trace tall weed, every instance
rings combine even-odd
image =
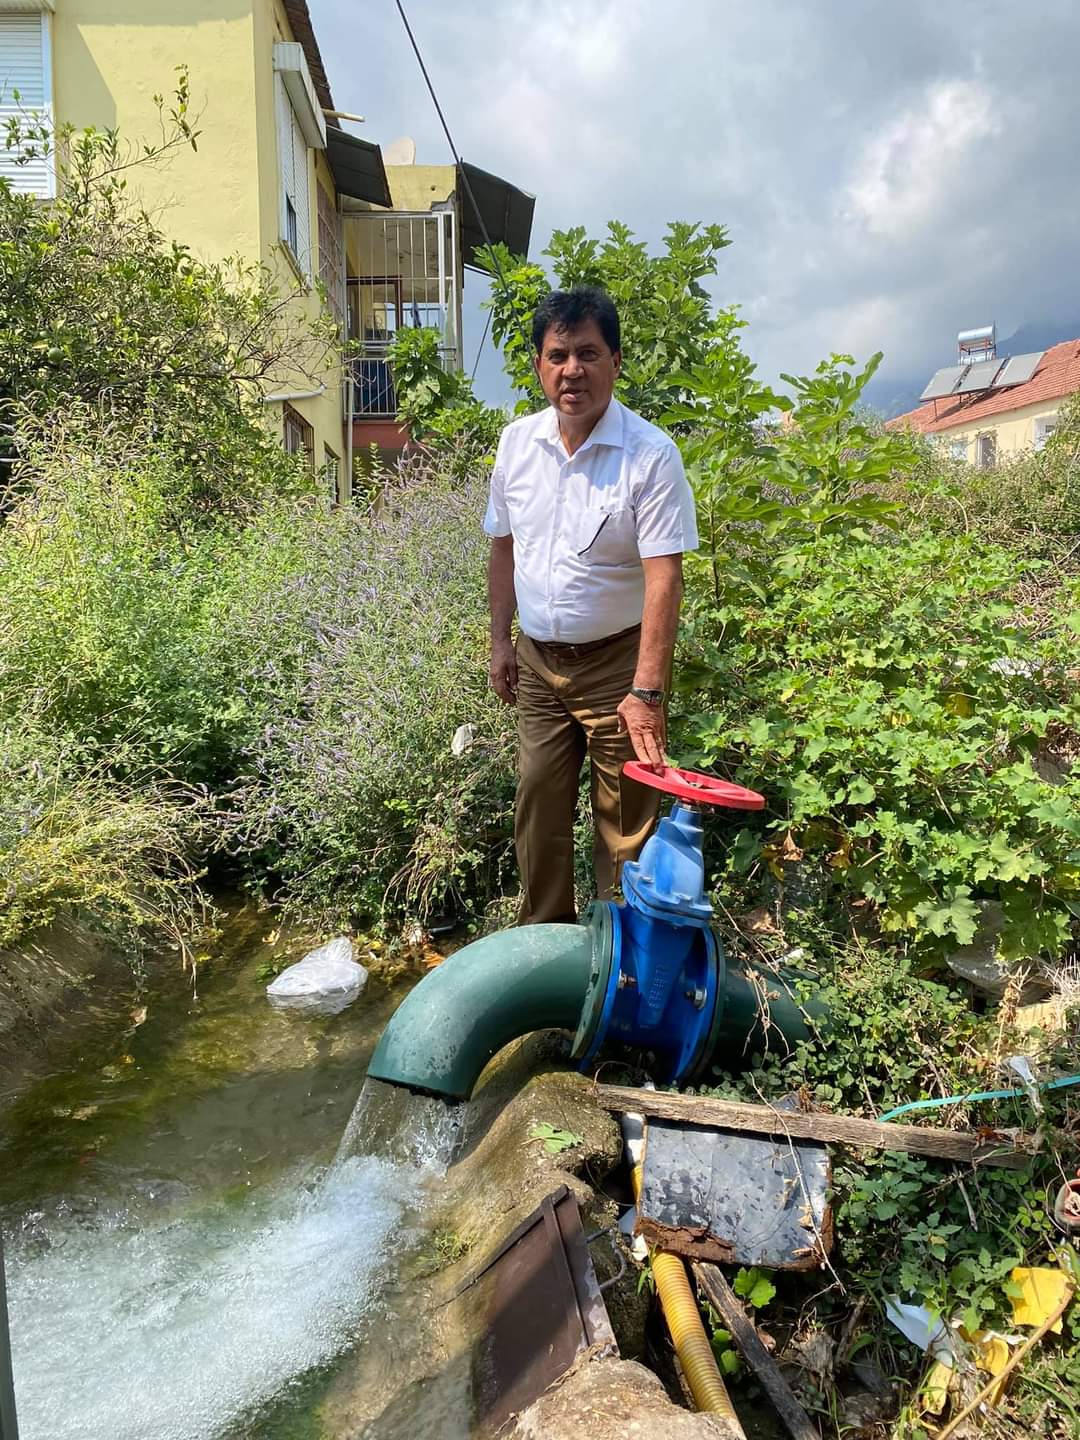
[[[283,587],[261,622],[272,630],[287,624],[299,597],[308,611],[315,643],[286,706],[260,731],[251,750],[249,775],[237,793],[233,836],[246,851],[257,849],[296,903],[335,918],[381,915],[387,907],[426,916],[481,900],[498,891],[508,850],[513,779],[513,720],[487,692],[487,624],[483,585],[487,543],[480,526],[485,483],[479,478],[462,485],[422,458],[405,466],[371,517],[337,512],[309,532],[306,569]],[[474,737],[459,757],[450,750],[455,731],[471,725]]]
[[[0,721],[0,948],[13,946],[21,937],[49,923],[61,911],[74,911],[129,949],[148,939],[170,938],[188,957],[190,941],[205,920],[206,910],[192,858],[205,842],[209,816],[205,797],[161,778],[143,775],[138,782],[124,783],[111,778],[103,768],[73,769],[54,738],[26,713],[16,721]]]

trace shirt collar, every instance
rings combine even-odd
[[[594,427],[592,431],[575,453],[575,457],[590,447],[604,445],[616,448],[624,448],[624,422],[623,407],[613,396],[607,408]],[[535,437],[561,449],[562,445],[557,412],[554,407],[549,405],[546,414],[544,423],[539,429]]]

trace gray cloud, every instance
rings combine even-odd
[[[716,298],[744,307],[747,346],[770,379],[781,369],[807,369],[832,350],[886,351],[885,376],[906,377],[950,361],[956,330],[995,319],[1004,335],[1021,322],[1080,316],[1075,274],[1078,209],[1074,176],[1080,109],[1074,66],[1080,49],[1080,9],[1070,0],[1038,0],[1025,6],[941,0],[755,0],[596,0],[584,6],[563,0],[409,0],[408,9],[462,154],[537,194],[534,255],[554,229],[582,223],[595,232],[614,216],[654,243],[672,218],[725,223],[735,243],[722,257]],[[338,105],[367,115],[366,134],[383,142],[405,132],[416,137],[420,160],[443,161],[447,148],[391,1],[309,0]],[[489,395],[498,389],[490,359],[480,372]],[[474,280],[469,311],[474,318],[484,283]]]

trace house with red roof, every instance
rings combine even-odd
[[[1080,339],[1063,342],[1037,355],[996,357],[991,341],[987,360],[967,355],[961,343],[961,364],[937,372],[923,392],[923,404],[887,422],[888,429],[908,428],[926,435],[938,436],[954,456],[983,469],[993,465],[1000,458],[1041,447],[1058,424],[1061,408],[1068,397],[1080,391]]]

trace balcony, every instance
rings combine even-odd
[[[404,438],[396,425],[397,405],[389,354],[395,338],[404,328],[433,328],[441,335],[440,358],[448,372],[461,367],[461,289],[463,276],[456,210],[452,203],[425,213],[375,212],[349,216],[347,223],[354,228],[349,249],[359,273],[347,279],[347,317],[349,338],[358,343],[359,352],[352,362],[352,417],[356,443],[398,447]]]

